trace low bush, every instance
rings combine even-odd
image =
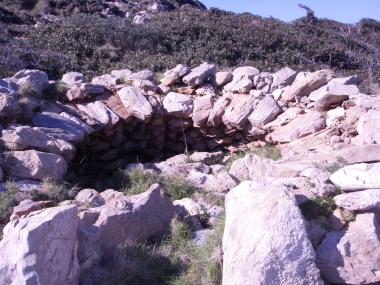
[[[6,188],[4,192],[0,192],[0,224],[4,224],[8,222],[10,217],[13,212],[13,207],[17,206],[20,202],[17,196],[18,196],[19,190],[15,183],[9,182],[7,183],[5,188]]]

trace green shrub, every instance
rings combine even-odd
[[[328,220],[329,220],[331,215],[336,208],[334,201],[332,197],[324,197],[316,196],[316,197],[309,200],[300,206],[301,211],[304,217],[309,221],[318,218],[318,216],[323,216]]]
[[[32,198],[35,200],[50,200],[54,201],[57,205],[61,202],[65,200],[73,200],[78,193],[80,189],[76,186],[72,186],[62,181],[50,180],[52,179],[47,179],[43,181],[43,186],[41,191],[33,190],[31,192]]]
[[[6,182],[6,189],[4,192],[0,192],[0,224],[4,224],[8,222],[10,217],[13,212],[13,207],[17,206],[19,203],[19,199],[17,199],[17,194],[18,196],[19,190],[15,183],[10,182]]]
[[[161,178],[161,182],[162,186],[165,190],[171,197],[172,200],[178,200],[189,197],[195,192],[195,188],[191,183],[187,181],[183,178],[179,176],[171,175],[166,175],[162,177]]]

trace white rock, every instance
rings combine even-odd
[[[248,118],[255,106],[255,99],[253,96],[241,94],[237,94],[232,97],[231,102],[226,109],[224,114],[222,118],[223,123],[242,130],[248,121]]]
[[[327,112],[326,123],[327,127],[329,127],[339,121],[345,118],[345,112],[344,108],[337,108],[332,110],[331,110]]]
[[[368,210],[374,208],[380,208],[380,189],[369,189],[369,190],[347,193],[338,195],[334,197],[334,201],[337,206],[348,210],[357,211],[363,211]]]
[[[206,96],[197,97],[194,101],[194,107],[192,119],[193,119],[195,127],[199,127],[203,125],[207,120],[210,113],[213,107],[214,97],[210,95],[204,95]]]
[[[4,236],[0,244],[0,269],[1,283],[14,285],[19,284],[61,284],[74,285],[79,284],[79,273],[80,269],[77,256],[77,250],[78,244],[77,237],[78,219],[76,206],[62,206],[60,207],[55,207],[31,213],[25,218],[8,223],[4,230]]]
[[[119,117],[109,108],[103,103],[99,101],[94,101],[96,102],[85,102],[76,104],[79,110],[84,112],[90,116],[94,118],[103,124],[103,126],[107,129],[113,128],[119,120]]]
[[[255,108],[251,114],[248,118],[248,119],[252,125],[257,127],[262,129],[264,125],[274,120],[276,117],[280,112],[281,111],[275,100],[270,97],[265,97]]]
[[[288,67],[287,67],[280,69],[280,70],[273,74],[273,81],[272,86],[276,86],[275,87],[279,85],[286,86],[291,85],[294,81],[297,75],[297,74],[295,71]]]
[[[178,117],[181,118],[189,118],[190,115],[192,111],[192,106],[193,100],[191,99],[187,96],[183,94],[172,92],[171,92],[164,98],[163,102],[163,106],[166,113],[172,116]]]
[[[83,74],[78,72],[66,72],[68,73],[64,74],[61,80],[63,82],[70,86],[76,83],[86,83],[87,81]]]
[[[380,111],[374,110],[370,110],[366,113],[363,113],[360,115],[357,127],[357,131],[362,138],[365,143],[369,144],[380,143]]]
[[[263,284],[324,284],[319,275],[319,271],[314,262],[315,254],[307,235],[302,215],[294,197],[290,190],[284,187],[266,185],[249,181],[245,181],[229,192],[226,197],[226,222],[223,239],[223,284],[234,285]]]
[[[205,63],[203,63],[203,64],[191,70],[191,72],[184,77],[182,79],[185,84],[192,86],[196,86],[202,84],[207,78],[211,76],[215,76],[216,72],[216,66],[211,64]]]

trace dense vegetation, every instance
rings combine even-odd
[[[339,76],[357,74],[364,80],[361,85],[363,91],[369,91],[370,82],[379,83],[380,63],[380,22],[372,19],[363,19],[355,25],[341,23],[326,19],[320,19],[313,25],[301,18],[290,23],[286,23],[274,18],[264,18],[249,13],[237,14],[213,8],[209,10],[183,8],[168,12],[152,14],[150,23],[143,25],[132,24],[132,18],[112,17],[108,18],[99,14],[72,14],[58,23],[46,23],[37,28],[28,29],[19,25],[0,24],[0,77],[6,77],[23,68],[34,68],[46,71],[52,79],[59,79],[64,72],[71,70],[80,71],[89,76],[103,74],[117,68],[128,68],[135,70],[146,68],[156,71],[161,71],[181,63],[194,66],[205,61],[215,63],[221,68],[229,68],[241,65],[252,65],[264,71],[275,71],[282,66],[289,66],[297,70],[314,70],[322,68],[330,68],[337,72]]]

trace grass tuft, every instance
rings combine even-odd
[[[19,192],[17,185],[12,182],[7,182],[6,185],[6,189],[4,192],[0,192],[0,224],[4,224],[8,222],[10,217],[13,212],[13,207],[17,206],[19,203],[17,196]]]
[[[76,186],[71,186],[63,182],[49,179],[43,181],[44,185],[43,186],[42,191],[32,190],[31,193],[33,200],[50,200],[54,201],[57,205],[61,202],[65,200],[73,200],[78,193],[80,189]]]

